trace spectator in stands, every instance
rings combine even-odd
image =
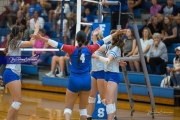
[[[159,12],[159,13],[164,15],[165,16],[171,15],[172,17],[177,15],[179,10],[178,9],[178,5],[177,7],[174,3],[174,0],[167,0],[167,4],[163,6],[162,7],[160,11]]]
[[[172,18],[170,16],[166,16],[165,18],[164,16],[164,23],[163,30],[162,39],[166,46],[169,46],[174,43],[180,43],[179,37],[178,34],[178,29],[176,24],[173,24]]]
[[[84,6],[85,10],[87,8],[89,8],[90,12],[94,12],[92,11],[96,10],[97,7],[96,6],[94,3],[89,2],[82,0],[82,4],[81,2],[82,6]]]
[[[178,28],[178,35],[180,38],[180,14],[179,12],[178,17],[177,15],[174,19],[174,21]]]
[[[143,29],[142,38],[140,40],[141,45],[144,56],[146,56],[149,50],[152,43],[153,43],[152,36],[150,29],[146,27],[146,28]],[[140,68],[139,61],[130,61],[132,62],[128,62],[132,65],[132,67],[131,71],[135,71],[134,67],[135,67],[137,72],[140,72]],[[138,46],[136,46],[136,48],[132,56],[129,57],[135,57],[139,56],[138,50]]]
[[[151,5],[150,10],[150,17],[154,16],[161,10],[162,6],[158,4],[158,0],[151,0],[152,7]]]
[[[169,80],[171,80],[174,87],[175,88],[180,88],[180,46],[176,48],[175,47],[176,55],[176,56],[173,61],[173,68],[167,67],[168,72],[170,72],[171,79]]]
[[[37,0],[31,0],[31,4],[28,9],[29,14],[30,18],[32,18],[35,10],[36,11],[37,11],[40,16],[42,13],[42,8],[37,2]]]
[[[122,56],[126,57],[130,57],[129,56],[133,55],[133,53],[136,47],[136,39],[134,37],[134,33],[132,29],[127,29],[126,34],[126,38],[124,42],[125,42],[124,51],[124,55]],[[130,62],[129,65],[131,69],[131,70],[135,67],[131,67],[133,66],[132,63],[132,62]]]
[[[4,7],[6,11],[7,12],[3,15],[2,19],[2,23],[1,27],[4,28],[5,28],[5,23],[7,19],[9,26],[10,30],[11,29],[13,24],[14,24],[14,22],[16,19],[17,18],[16,15],[19,8],[18,4],[13,0],[9,0],[10,2],[10,4],[9,5],[5,5]]]
[[[69,18],[69,22],[68,20],[69,24],[69,28],[71,43],[71,45],[75,45],[75,41],[76,27],[76,13],[74,13],[72,12]]]
[[[26,29],[24,33],[24,36],[25,40],[28,40],[30,36],[34,31],[34,26],[37,20],[39,22],[40,26],[40,28],[44,28],[44,24],[45,22],[43,18],[41,17],[39,17],[38,11],[35,10],[33,16],[35,18],[30,19],[29,28]]]
[[[117,27],[119,19],[119,5],[115,6],[110,6],[111,14],[111,29],[117,29]],[[126,14],[121,14],[121,18],[120,23],[122,29],[125,29],[128,25],[128,15]],[[108,0],[110,1],[117,1],[121,2],[121,12],[125,13],[126,12],[128,11],[128,5],[127,0]],[[102,0],[102,4],[104,5],[104,4],[107,0]]]
[[[156,67],[158,65],[160,65],[160,74],[162,75],[166,74],[166,67],[168,59],[167,50],[166,46],[165,45],[161,40],[161,34],[157,33],[154,33],[153,36],[153,43],[150,48],[150,49],[147,54],[145,60],[146,58],[146,62],[150,65],[152,72],[152,74],[157,74]]]
[[[19,5],[19,9],[22,13],[24,16],[28,11],[28,9],[31,3],[31,0],[16,0],[16,1]]]
[[[65,77],[64,72],[65,67],[68,67],[66,65],[66,61],[70,60],[69,59],[69,57],[67,53],[65,56],[59,56],[61,57],[55,56],[53,56],[51,66],[51,71],[50,72],[45,74],[47,76],[51,77],[55,77],[55,74],[56,74],[57,77],[61,78]],[[58,74],[54,73],[56,68],[56,65],[58,64],[60,68],[59,73],[60,74]]]
[[[64,19],[63,19],[63,29],[62,29],[63,40],[64,42],[62,43],[67,44],[67,40],[69,36],[69,27],[68,27],[68,20],[67,20],[66,15],[64,15]],[[57,37],[60,37],[60,24],[61,24],[61,17],[60,18],[58,21],[56,25],[57,25],[57,28],[56,31],[57,31]],[[61,15],[60,15],[61,16]]]
[[[51,7],[51,3],[48,2],[48,0],[40,0],[36,1],[41,5],[43,11],[42,12],[41,16],[47,16],[48,14],[47,13],[47,9],[50,9]]]
[[[87,23],[94,22],[93,15],[92,17],[91,12],[89,8],[86,8],[85,11],[84,15],[82,17],[82,22],[87,22],[85,23],[89,22]],[[90,26],[88,25],[82,25],[82,30],[84,30],[84,31],[87,35],[88,36],[90,32]]]
[[[23,18],[23,15],[21,11],[18,11],[17,13],[17,17],[15,25],[20,25],[23,31],[24,32],[26,28],[26,19]]]
[[[76,13],[77,9],[77,0],[74,0],[74,5],[72,11],[74,13]],[[83,5],[81,5],[81,13],[84,13],[85,9]]]
[[[63,2],[58,2],[58,5],[55,10],[50,10],[49,13],[49,22],[50,22],[54,21],[52,22],[57,23],[58,18],[59,20],[59,16],[61,13],[61,11],[62,7],[61,9],[62,3]],[[65,1],[64,8],[64,14],[65,14],[68,19],[71,13],[70,6],[67,1],[66,3]]]
[[[36,66],[37,65],[40,63],[42,63],[49,57],[54,55],[56,53],[53,51],[32,51],[32,56],[39,56],[38,60],[36,62],[32,62],[32,64]],[[45,42],[38,40],[36,40],[34,44],[33,48],[46,48],[44,49],[48,48],[52,48],[52,47],[46,44],[45,43]],[[46,31],[44,29],[40,29],[39,32],[40,35],[46,38],[50,38],[46,35]]]
[[[147,27],[149,28],[152,34],[157,33],[162,33],[163,28],[162,24],[158,22],[158,18],[156,16],[152,16],[151,18],[151,22],[150,25],[149,23]]]
[[[128,0],[128,4],[129,12],[133,13],[133,9],[136,8],[140,7],[142,2],[142,0]]]

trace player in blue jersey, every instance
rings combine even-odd
[[[3,74],[3,81],[9,90],[13,100],[13,102],[10,108],[9,108],[7,116],[5,120],[17,120],[18,114],[18,109],[20,108],[22,99],[21,92],[21,84],[20,77],[21,69],[21,65],[17,60],[18,64],[9,64],[9,62],[6,66],[6,69]],[[7,56],[11,57],[12,55],[12,59],[14,55],[14,57],[21,56],[21,49],[19,49],[25,47],[29,47],[33,46],[34,42],[34,39],[32,39],[29,41],[23,41],[21,40],[23,35],[22,28],[21,30],[20,26],[14,26],[12,29],[10,36],[11,37],[7,42],[6,48],[4,52],[5,52]],[[39,31],[39,23],[37,22],[35,26],[35,32],[37,35],[37,31]],[[16,59],[15,57],[14,59]]]
[[[78,46],[66,45],[59,42],[57,42],[53,40],[45,38],[39,35],[33,35],[34,38],[40,40],[41,40],[50,45],[53,47],[59,48],[60,49],[68,53],[70,57],[70,74],[69,81],[66,92],[65,105],[64,115],[66,120],[70,120],[73,107],[78,96],[79,96],[79,103],[80,119],[82,120],[86,120],[87,116],[87,112],[86,107],[89,95],[91,88],[91,80],[89,68],[90,68],[91,55],[101,46],[105,43],[109,42],[110,40],[119,34],[123,33],[125,31],[123,30],[119,30],[112,34],[106,37],[102,40],[99,40],[96,44],[92,45],[85,46],[86,40],[87,42],[87,37],[84,31],[79,31],[76,36],[76,41],[77,39]],[[97,28],[94,32],[94,35],[98,34],[98,30]]]
[[[103,47],[99,48],[99,51],[104,52],[102,51],[106,51],[106,57],[99,56],[95,54],[91,55],[96,58],[100,61],[104,63],[105,63],[105,69],[104,67],[105,73],[105,80],[109,83],[107,83],[105,100],[107,115],[108,113],[108,120],[112,120],[114,118],[114,114],[116,110],[116,107],[114,101],[114,96],[116,92],[116,90],[120,81],[119,68],[119,63],[122,66],[126,65],[126,63],[122,61],[120,63],[121,54],[123,53],[123,49],[124,43],[121,35],[119,35],[111,39],[111,44],[106,44],[106,46],[101,46]],[[116,30],[112,30],[111,33],[112,34],[114,34]]]
[[[91,120],[92,118],[92,114],[94,110],[96,99],[96,97],[97,89],[100,95],[101,100],[104,101],[105,99],[105,88],[106,84],[105,77],[104,67],[104,63],[100,62],[98,59],[94,58],[92,58],[92,62],[91,79],[92,87],[90,93],[89,99],[88,102],[89,104],[87,110],[87,120]],[[92,40],[93,44],[96,44],[99,40],[103,39],[102,31],[100,30],[98,34],[97,35],[93,35],[93,31],[92,34]],[[101,52],[97,50],[95,53],[96,54],[100,56],[105,56],[105,53],[103,52]]]

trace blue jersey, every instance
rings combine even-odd
[[[119,1],[121,4],[121,11],[127,11],[128,9],[128,5],[127,0],[108,0],[111,1]],[[114,5],[116,6],[113,5],[111,6],[110,7],[111,12],[119,12],[119,5]]]
[[[79,65],[78,62],[78,48],[77,46],[67,45],[59,43],[58,48],[60,48],[64,51],[68,53],[70,57],[70,71],[73,73],[81,73],[90,72],[90,68],[91,56],[102,44],[104,44],[103,40],[101,40],[97,42],[97,44],[87,46],[83,47],[81,47],[80,63]]]

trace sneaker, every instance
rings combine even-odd
[[[64,78],[63,72],[62,74],[61,72],[58,74],[55,75],[60,78]]]
[[[115,115],[114,120],[118,120],[116,116]]]
[[[49,77],[55,77],[55,75],[51,72],[44,74]]]
[[[92,120],[92,117],[88,117],[87,120]]]
[[[0,85],[0,90],[4,90],[5,87],[2,85]]]

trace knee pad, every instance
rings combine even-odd
[[[65,108],[64,110],[64,114],[69,113],[71,115],[72,114],[72,110],[68,108]]]
[[[87,116],[87,110],[85,109],[80,109],[79,112],[80,112],[80,116]]]
[[[96,98],[92,97],[89,96],[88,103],[95,103],[96,102]]]
[[[107,106],[106,104],[106,108],[107,114],[109,114],[114,113],[115,109],[114,111],[114,104],[108,104]]]
[[[104,99],[100,101],[103,103],[106,107],[106,100]]]
[[[21,104],[20,102],[16,102],[14,101],[11,106],[15,109],[18,110],[20,108]]]

